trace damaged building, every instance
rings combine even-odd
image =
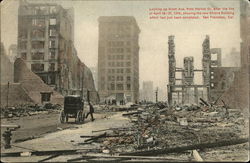
[[[87,90],[93,93],[95,98],[98,98],[97,92],[94,86],[93,77],[91,72],[86,65],[83,64],[78,57],[77,52],[74,46],[74,13],[73,8],[65,9],[60,5],[53,3],[29,3],[21,1],[18,11],[18,56],[24,60],[28,68],[42,79],[49,86],[63,95],[74,94],[78,94],[85,95]]]
[[[239,70],[233,75],[235,76],[232,85],[221,97],[228,105],[236,108],[237,107],[244,109],[249,109],[250,91],[249,87],[250,83],[250,77],[249,73],[250,69],[250,30],[249,25],[250,27],[250,7],[247,1],[241,0],[240,3],[240,35],[242,42],[241,40],[240,58],[241,66]]]
[[[112,96],[112,97],[118,101],[124,100],[130,102],[139,102],[139,47],[138,42],[140,30],[134,17],[130,16],[103,16],[99,18],[99,38],[98,61],[98,89],[101,99],[103,100]]]
[[[246,81],[247,75],[243,77],[242,71],[244,72],[243,67],[249,63],[245,64],[243,63],[249,60],[242,61],[243,64],[241,69],[238,67],[223,67],[221,62],[222,54],[221,48],[210,48],[210,39],[207,35],[202,44],[202,69],[200,70],[194,68],[194,62],[193,57],[184,57],[184,68],[180,68],[176,67],[175,56],[175,51],[174,36],[169,36],[169,50],[168,54],[169,60],[169,75],[168,96],[168,100],[171,105],[180,104],[194,103],[198,104],[200,98],[213,102],[217,103],[222,101],[227,103],[231,107],[235,107],[239,106],[240,108],[244,107],[243,105],[247,106],[246,100],[248,96],[247,93],[248,84]],[[199,85],[194,83],[194,76],[195,72],[202,72],[203,84]],[[181,79],[176,79],[176,73],[181,71],[182,75]],[[240,81],[240,76],[242,77],[242,81]],[[189,100],[193,98],[195,100]],[[245,84],[242,82],[245,81]]]

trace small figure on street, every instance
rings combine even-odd
[[[10,129],[8,127],[7,129],[3,134],[4,144],[4,148],[7,149],[11,148],[11,144],[10,146],[11,142],[11,138],[12,134]]]
[[[86,116],[86,119],[90,113],[91,117],[91,121],[94,121],[95,120],[93,116],[94,110],[94,109],[93,105],[89,102],[89,111]]]

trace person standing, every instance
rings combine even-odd
[[[95,120],[93,116],[94,110],[94,109],[93,105],[89,102],[89,111],[86,116],[86,119],[90,113],[91,117],[91,121],[94,121]]]

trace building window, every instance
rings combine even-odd
[[[128,62],[127,61],[126,66],[130,67],[128,66],[131,66],[131,64],[132,63]]]
[[[27,29],[21,29],[19,33],[19,38],[24,39],[28,38],[27,37]]]
[[[51,36],[52,37],[57,35],[55,34],[57,34],[55,29],[50,29],[49,32],[49,36]]]
[[[27,53],[21,53],[21,58],[25,60],[27,59]]]
[[[32,29],[31,36],[31,37],[40,38],[44,38],[45,33],[44,29],[34,29],[33,31]]]
[[[44,64],[40,64],[38,63],[36,64],[31,64],[31,70],[34,72],[44,71]]]
[[[52,74],[50,76],[49,74],[48,83],[49,84],[55,84],[56,79],[55,81],[55,76],[56,75]]]
[[[32,48],[35,49],[43,49],[44,47],[44,41],[33,41],[32,44]]]
[[[127,81],[131,81],[131,77],[129,76],[127,76]]]
[[[55,18],[51,18],[49,21],[49,25],[56,25],[56,19]]]
[[[55,40],[50,40],[49,43],[49,47],[51,48],[55,48]]]
[[[55,59],[55,51],[50,51],[49,55],[50,53],[50,59]]]
[[[123,84],[117,84],[117,90],[124,90]]]
[[[49,70],[50,71],[55,71],[55,63],[50,63]]]
[[[127,60],[130,60],[131,56],[129,55],[127,55]]]
[[[34,18],[36,19],[32,19],[32,25],[35,26],[41,27],[45,26],[45,19],[43,18]]]
[[[110,85],[111,87],[110,86],[111,90],[115,90],[115,85],[113,83]]]
[[[132,71],[130,69],[126,69],[126,73],[130,73]]]
[[[131,52],[131,49],[130,48],[126,48],[127,53],[128,52]]]
[[[44,93],[46,92],[42,92],[41,95],[41,100],[42,104],[44,102],[49,102],[51,97],[51,93],[50,92]]]
[[[27,49],[27,42],[26,41],[22,41],[20,44],[20,49],[24,50]]]
[[[44,53],[36,52],[37,53],[32,53],[31,56],[32,60],[44,60]]]
[[[131,90],[131,85],[129,84],[127,84],[127,90]]]

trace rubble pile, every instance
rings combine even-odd
[[[241,110],[229,109],[224,106],[202,106],[192,105],[176,106],[170,108],[163,104],[156,104],[138,108],[137,111],[135,111],[123,114],[125,116],[129,116],[133,125],[131,128],[127,128],[127,130],[114,130],[113,133],[120,135],[112,139],[109,137],[104,139],[103,143],[104,149],[109,149],[110,151],[119,153],[126,152],[131,152],[141,150],[163,149],[196,144],[209,143],[225,140],[236,139],[244,137],[243,131],[244,129],[244,120]]]
[[[57,104],[56,104],[47,103],[42,106],[36,105],[20,105],[13,107],[4,108],[0,108],[1,114],[1,118],[7,118],[18,117],[31,116],[37,114],[53,112],[59,112],[61,110],[61,106]]]

